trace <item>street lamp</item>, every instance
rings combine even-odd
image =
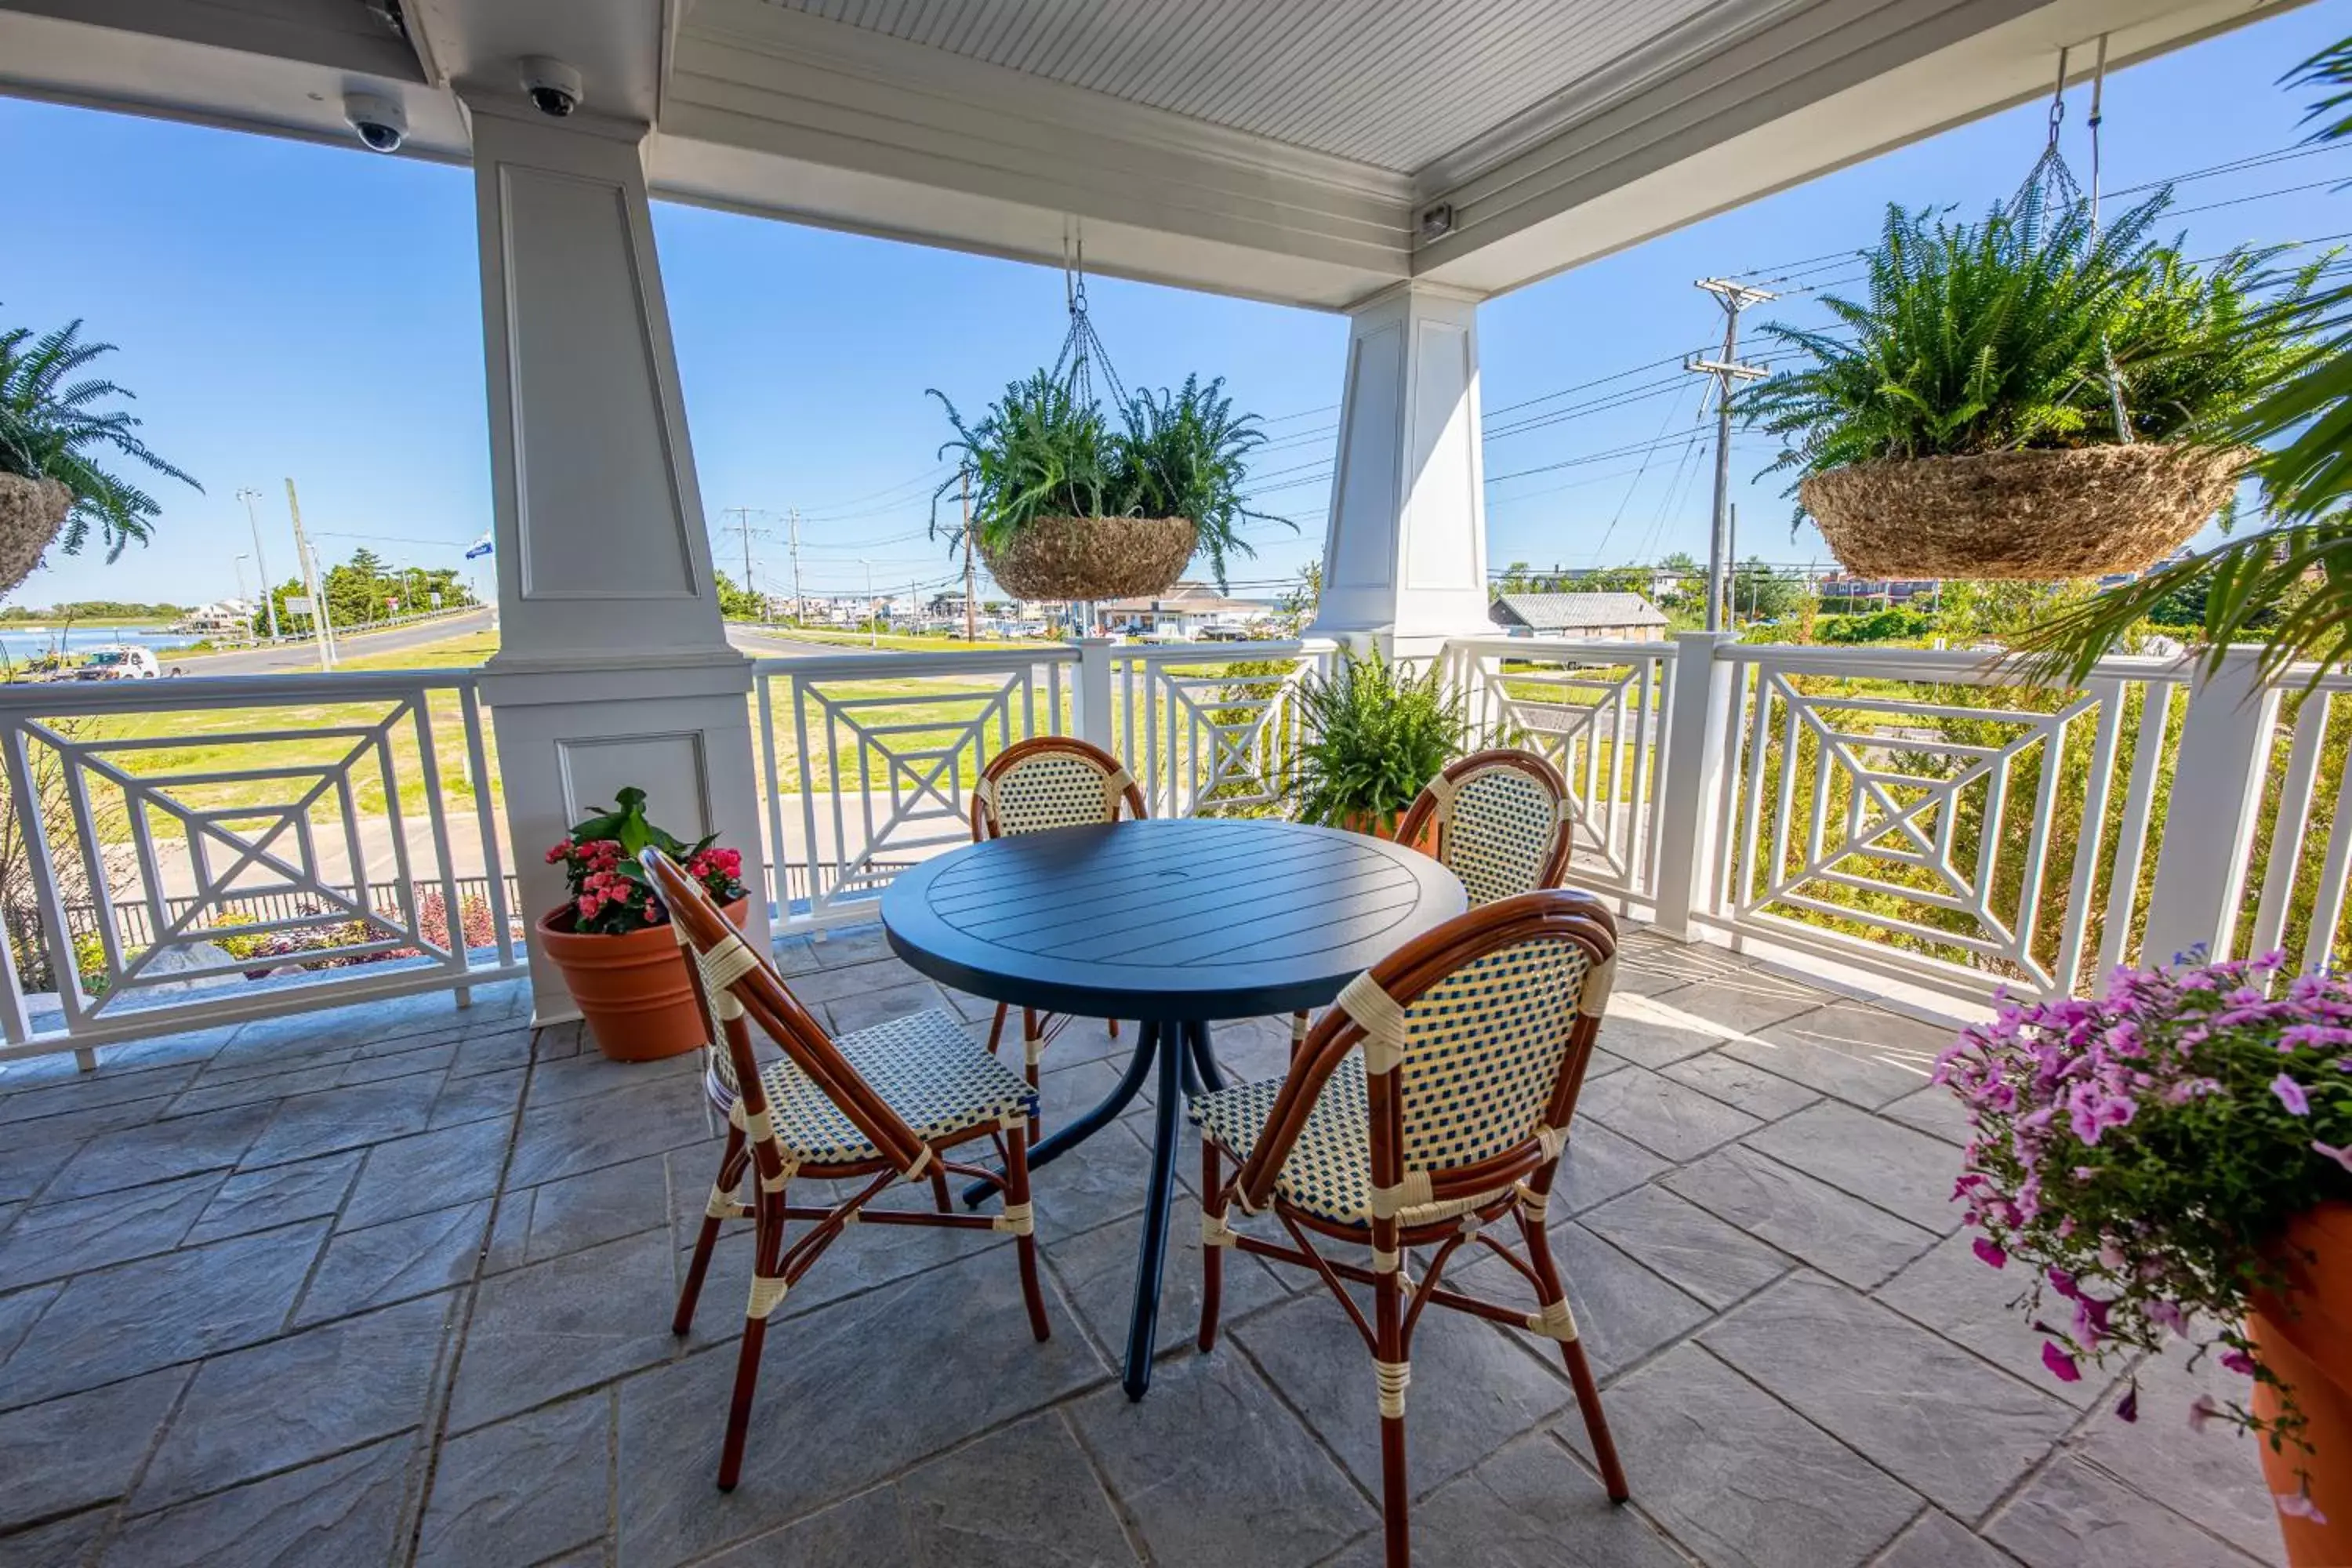
[[[277,598],[269,584],[265,557],[262,553],[261,542],[255,505],[261,494],[257,489],[247,486],[236,493],[246,503],[254,545],[254,557],[262,597],[267,606],[267,623],[273,644],[279,637]]]
[[[240,600],[246,599],[247,595],[243,565],[249,558],[246,553],[238,553],[233,559],[233,569],[236,574],[237,595]]]

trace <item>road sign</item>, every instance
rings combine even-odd
[[[286,612],[289,615],[308,617],[313,615],[313,601],[309,595],[288,595],[284,601]]]

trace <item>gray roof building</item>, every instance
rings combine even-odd
[[[1654,638],[1669,625],[1668,617],[1640,594],[1626,592],[1508,593],[1498,596],[1489,614],[1497,626],[1542,633],[1564,632],[1589,635],[1615,634]]]

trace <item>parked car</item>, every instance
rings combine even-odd
[[[152,651],[145,647],[130,645],[105,645],[88,650],[81,664],[72,671],[72,679],[82,681],[154,679],[161,675],[161,668]]]

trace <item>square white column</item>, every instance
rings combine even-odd
[[[537,114],[512,93],[466,95],[474,137],[502,647],[483,669],[525,915],[534,918],[561,903],[563,887],[541,852],[625,784],[646,788],[654,819],[688,839],[714,831],[743,854],[746,882],[761,888],[761,809],[748,705],[751,664],[725,639],[654,242],[642,158],[646,126],[585,112],[560,121]],[[530,944],[538,1018],[550,1022],[576,1011],[534,935]]]
[[[1443,287],[1408,282],[1381,293],[1353,310],[1324,563],[1325,583],[1313,634],[1374,641],[1408,656],[1431,652],[1447,637],[1489,634],[1475,297]]]

